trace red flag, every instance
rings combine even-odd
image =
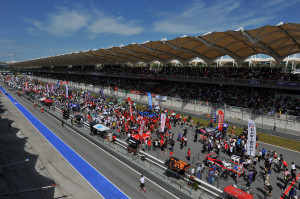
[[[219,110],[218,123],[218,128],[221,132],[223,128],[224,117],[224,115],[223,111]]]

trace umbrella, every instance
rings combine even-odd
[[[110,102],[109,105],[113,105],[113,102]]]
[[[153,109],[157,110],[161,109],[157,106]]]
[[[136,106],[136,103],[131,104],[134,106]]]
[[[228,124],[226,123],[224,123],[223,126],[224,128],[228,128]]]
[[[174,113],[172,113],[172,115],[177,115]]]
[[[158,105],[157,101],[156,103],[154,103],[155,106],[159,106]]]

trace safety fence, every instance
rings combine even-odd
[[[104,72],[101,73],[97,72],[63,71],[44,71],[40,70],[36,72],[60,74],[87,75],[86,76],[104,77],[127,78],[131,78],[148,80],[161,80],[174,81],[175,78],[177,82],[178,81],[187,82],[204,83],[209,84],[215,84],[243,86],[273,88],[278,88],[295,90],[300,89],[300,82],[298,81],[271,80],[267,80],[255,78],[250,79],[238,78],[232,78],[212,77],[208,77],[210,78],[200,76],[178,75],[162,75],[154,74],[156,75],[148,74],[143,74],[121,73],[110,73]]]
[[[75,117],[71,114],[70,117],[71,118],[63,120],[65,125],[71,128],[98,146],[104,149],[115,156],[122,161],[126,163],[133,168],[142,168],[141,174],[144,171],[159,179],[161,181],[165,182],[170,185],[175,189],[192,198],[205,198],[210,199],[217,198],[221,196],[223,192],[222,190],[201,180],[195,179],[198,185],[198,189],[196,190],[191,186],[189,186],[190,177],[188,174],[180,175],[176,172],[169,169],[164,164],[164,162],[158,159],[147,153],[140,151],[135,155],[127,152],[127,143],[120,139],[116,139],[116,142],[112,142],[99,136],[93,136],[90,131],[90,125],[84,121],[82,126],[77,125],[71,122],[71,119]],[[60,108],[52,107],[50,108],[44,108],[44,112],[49,114],[59,120],[64,119]],[[41,102],[34,98],[24,95],[21,96],[33,103],[35,102],[37,104],[37,108],[44,107]],[[141,157],[146,154],[146,159],[142,161]]]
[[[203,198],[216,198],[221,196],[223,192],[222,189],[225,188],[225,183],[222,184],[222,180],[226,180],[232,184],[236,183],[227,177],[225,178],[219,175],[215,176],[215,184],[210,184],[203,180],[209,179],[208,172],[203,172],[202,180],[194,178],[198,185],[198,189],[196,192],[193,187],[189,185],[190,179],[190,170],[183,176],[179,175],[175,172],[167,168],[164,164],[164,162],[159,159],[159,155],[156,157],[140,150],[137,155],[133,155],[127,151],[127,144],[123,138],[116,139],[115,143],[109,141],[109,140],[101,138],[100,136],[93,136],[90,130],[90,125],[85,122],[81,123],[84,125],[78,125],[71,122],[71,119],[75,117],[70,114],[70,119],[64,120],[64,124],[75,130],[83,136],[99,146],[107,148],[118,154],[118,156],[123,158],[136,166],[144,169],[151,174],[155,176],[161,180],[166,182],[174,188],[192,197]],[[63,115],[61,109],[56,107],[51,108],[43,110],[48,113],[57,119],[62,121]],[[31,102],[36,102],[38,107],[44,106],[35,98],[25,95],[21,95]],[[239,189],[246,190],[245,184],[237,184]],[[252,191],[252,194],[262,198],[264,197],[260,193]],[[192,163],[193,164],[198,163],[196,157],[194,157]],[[141,158],[145,153],[146,157],[147,157],[145,161],[141,160]],[[209,171],[208,166],[204,170]]]
[[[300,129],[300,117],[296,116],[281,114],[272,114],[262,111],[238,107],[224,105],[218,104],[212,104],[208,102],[198,101],[185,101],[179,98],[170,97],[166,97],[166,100],[161,100],[154,98],[152,103],[156,103],[159,105],[170,109],[179,111],[184,113],[202,116],[207,120],[207,114],[209,114],[212,118],[214,114],[214,110],[215,108],[218,115],[218,110],[222,110],[226,118],[232,122],[239,123],[243,125],[247,125],[248,119],[253,120],[258,128],[270,130],[270,128],[274,129],[274,124],[278,128],[284,129],[284,132],[291,130]],[[104,94],[108,96],[125,99],[129,97],[134,101],[139,103],[148,104],[148,99],[147,95],[140,94],[128,92],[120,89],[118,90],[111,89],[107,87],[102,88]],[[73,88],[85,91],[88,90],[91,92],[98,93],[99,95],[100,90],[100,86],[80,84],[75,82],[68,82],[69,88]],[[48,83],[52,83],[56,85],[58,81],[62,81],[63,80],[52,79],[33,76],[33,79]],[[294,139],[291,137],[287,137],[285,138]]]

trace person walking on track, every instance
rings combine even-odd
[[[140,191],[142,191],[143,189],[144,193],[146,193],[145,184],[145,179],[142,173],[140,180],[139,179],[140,185]]]

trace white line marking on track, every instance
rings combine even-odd
[[[258,141],[261,143],[275,147],[282,148],[280,149],[288,150],[293,152],[300,153],[300,152],[290,149],[278,146],[270,144],[264,142]]]
[[[109,180],[96,169],[88,162],[76,152],[67,144],[63,141],[54,133],[42,122],[39,120],[43,125],[47,128],[56,136],[63,142],[73,151],[78,155],[92,167],[106,179],[118,189],[125,195],[129,198],[130,198],[130,197],[126,195],[123,191],[116,186]],[[63,158],[85,179],[91,187],[93,187],[93,188],[102,198],[106,198],[102,196],[90,183],[87,179],[82,176],[82,175],[70,162],[65,159],[67,158]],[[52,144],[50,141],[49,141],[41,134],[53,147],[59,154],[61,154],[62,157],[64,157]],[[40,132],[37,128],[37,127],[34,126],[24,114],[16,107],[29,122]],[[20,105],[21,105],[30,113],[36,118],[31,112],[26,109],[27,108],[23,106],[21,102]],[[12,101],[8,98],[10,102]],[[55,117],[54,119],[56,119]]]
[[[79,134],[75,131],[69,127],[67,125],[67,129],[68,128],[72,131],[73,131],[78,135],[92,144],[110,156],[124,165],[133,171],[140,175],[142,174],[140,173],[129,166],[117,158],[110,154],[106,151],[97,145],[86,138]],[[145,176],[146,179],[148,179],[148,181],[152,182],[152,183],[160,188],[164,191],[168,193],[174,197],[174,198],[178,198],[178,199],[180,198],[176,196],[167,190],[160,186],[156,183],[151,180]],[[59,120],[53,117],[50,114],[46,113],[50,116],[56,120],[60,122]]]

